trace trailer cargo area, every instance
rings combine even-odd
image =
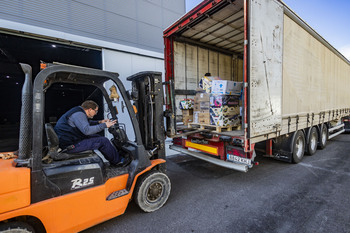
[[[250,0],[216,1],[206,0],[200,4],[164,31],[166,79],[167,83],[167,114],[173,114],[174,121],[168,122],[169,136],[174,138],[173,149],[222,166],[242,171],[246,171],[254,165],[255,151],[257,143],[264,145],[264,155],[290,162],[300,163],[305,153],[314,154],[317,148],[324,148],[328,139],[344,132],[342,118],[349,115],[350,62],[335,49],[281,1],[275,0]],[[219,128],[200,124],[190,123],[187,127],[178,124],[184,116],[178,106],[180,101],[186,99],[198,99],[198,85],[203,77],[209,74],[222,80],[230,80],[243,83],[243,88],[236,107],[240,109],[240,126]]]

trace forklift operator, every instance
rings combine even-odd
[[[69,153],[77,153],[88,150],[94,150],[98,149],[112,165],[121,165],[123,160],[116,149],[106,137],[97,134],[97,133],[116,124],[116,120],[113,121],[106,119],[99,121],[91,120],[98,113],[98,104],[88,99],[79,106],[74,107],[61,116],[54,129],[59,139],[59,145],[61,149],[67,149]]]

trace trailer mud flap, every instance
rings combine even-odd
[[[274,158],[282,161],[291,163],[292,161],[293,150],[291,144],[293,140],[295,133],[284,135],[276,139],[273,144],[273,150],[272,150]]]

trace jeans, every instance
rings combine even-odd
[[[118,152],[115,147],[114,147],[110,141],[110,140],[105,137],[96,134],[94,135],[90,135],[88,139],[85,139],[73,145],[76,147],[68,151],[70,153],[77,153],[88,150],[99,150],[104,156],[111,164],[115,164],[120,163],[121,159]]]

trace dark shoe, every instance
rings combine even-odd
[[[121,162],[120,162],[122,167],[124,167],[130,164],[132,160],[129,156],[125,158],[122,158]]]
[[[110,167],[114,168],[121,167],[122,167],[123,163],[122,165],[122,162],[117,162],[119,163],[113,164],[111,162]]]

